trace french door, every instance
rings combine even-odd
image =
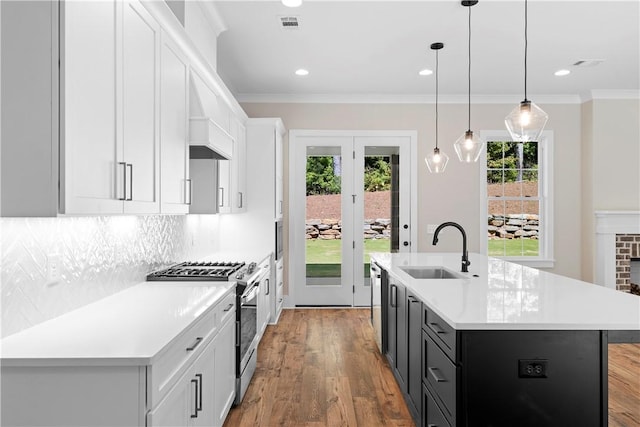
[[[290,272],[289,291],[290,300],[297,306],[370,306],[369,252],[385,252],[410,251],[413,232],[411,211],[416,209],[412,193],[411,151],[415,149],[415,132],[386,132],[290,131],[290,157],[289,268]]]

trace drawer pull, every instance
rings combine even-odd
[[[195,379],[191,379],[191,384],[194,384],[195,388],[194,389],[194,395],[193,393],[195,403],[194,408],[194,412],[190,414],[191,418],[197,418],[198,416],[197,398],[198,392],[198,381]]]
[[[185,351],[192,351],[196,349],[202,341],[203,339],[203,337],[197,337],[193,344],[185,349],[187,350]]]
[[[228,305],[227,308],[226,308],[222,311],[227,312],[229,311],[233,308],[235,304],[232,303]]]
[[[438,323],[429,323],[430,328],[435,332],[438,334],[444,334],[447,332],[443,329],[442,329]]]
[[[438,368],[431,367],[427,367],[429,372],[436,382],[440,383],[441,382],[447,382],[446,378],[443,377],[438,374]]]

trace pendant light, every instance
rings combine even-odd
[[[527,99],[527,57],[528,41],[527,37],[528,23],[528,2],[525,0],[525,45],[524,68],[524,100],[517,106],[513,109],[505,119],[505,124],[513,140],[519,142],[538,141],[541,134],[548,119],[548,115],[539,107],[531,101]]]
[[[445,169],[449,159],[448,155],[440,150],[438,147],[438,84],[439,70],[438,51],[444,47],[444,44],[440,42],[430,44],[431,49],[436,51],[436,63],[435,78],[436,82],[435,101],[435,147],[432,153],[425,158],[428,169],[431,173],[442,173]]]
[[[478,3],[478,0],[464,0],[460,3],[468,9],[468,95],[468,128],[458,140],[454,144],[454,148],[458,157],[461,162],[471,163],[477,161],[482,151],[484,145],[474,134],[471,128],[471,7]]]

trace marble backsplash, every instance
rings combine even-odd
[[[171,216],[154,215],[150,216],[67,217],[57,218],[0,218],[0,239],[2,252],[0,262],[0,308],[1,312],[0,337],[7,336],[122,290],[144,280],[147,273],[175,262],[202,257],[218,249],[218,215],[193,215]],[[61,279],[54,283],[48,280],[47,268],[50,259],[59,259]]]

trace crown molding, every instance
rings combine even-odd
[[[582,94],[581,98],[583,103],[593,100],[636,100],[640,99],[640,90],[592,90]]]
[[[435,104],[435,96],[423,94],[317,94],[245,94],[239,93],[235,95],[238,102],[251,103],[300,103],[323,104]],[[521,101],[521,97],[510,95],[472,95],[472,104],[515,104]],[[539,104],[581,104],[581,98],[577,95],[536,95],[535,102]],[[467,95],[439,95],[439,104],[467,104],[468,100]]]

